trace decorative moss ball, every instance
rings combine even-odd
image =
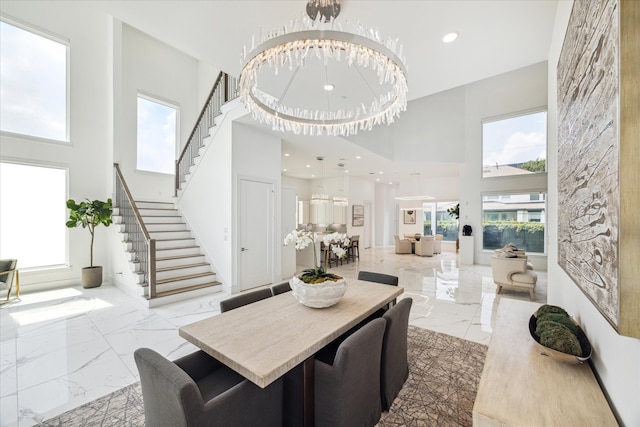
[[[558,324],[558,327],[546,327],[539,336],[540,338],[540,343],[545,346],[558,351],[576,356],[582,356],[582,351],[580,343],[575,335],[567,328]]]
[[[576,336],[578,332],[578,328],[576,324],[568,317],[563,314],[557,313],[545,313],[537,318],[537,324],[549,321],[558,323],[567,328]]]
[[[565,326],[557,322],[546,320],[548,321],[537,321],[536,326],[536,336],[537,334],[539,338],[544,333],[548,331],[552,331],[558,329],[567,329]]]
[[[544,314],[549,313],[563,314],[567,317],[569,317],[568,313],[562,308],[558,306],[546,304],[539,307],[539,308],[536,312],[536,317],[539,318]]]

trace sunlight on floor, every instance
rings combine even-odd
[[[86,300],[78,300],[60,303],[54,305],[26,310],[10,314],[19,326],[24,326],[57,319],[72,316],[78,314],[85,313],[109,307],[113,305],[99,298],[94,298]],[[63,297],[49,299],[49,300],[58,299]],[[73,291],[71,288],[66,291]],[[47,301],[46,298],[41,301]],[[68,298],[68,295],[63,298]],[[44,294],[37,294],[41,296]]]

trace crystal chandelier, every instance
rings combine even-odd
[[[329,200],[328,194],[323,193],[324,189],[324,185],[323,166],[322,161],[323,163],[324,158],[319,156],[317,159],[319,163],[320,175],[320,183],[319,187],[320,187],[322,192],[312,194],[310,201],[311,204],[327,204]]]
[[[343,196],[334,196],[333,199],[333,205],[336,206],[348,206],[348,201],[347,197]],[[338,190],[344,194],[344,176],[345,172],[344,167],[344,163],[338,163],[338,165],[342,170],[342,183],[341,188],[342,189]]]
[[[305,16],[263,36],[256,46],[254,38],[248,52],[245,46],[242,54],[243,62],[238,89],[241,100],[254,119],[269,126],[276,131],[289,131],[296,134],[315,135],[348,136],[382,123],[391,124],[407,104],[407,75],[402,54],[402,47],[397,39],[383,40],[377,30],[366,28],[359,24],[338,23],[334,20],[340,10],[340,0],[308,0],[307,11],[314,19]],[[351,90],[342,96],[332,92],[335,86],[329,79],[330,74],[343,82],[341,90]],[[317,88],[324,89],[317,96],[311,92]],[[355,87],[363,88],[356,92]]]

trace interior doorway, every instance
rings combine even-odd
[[[274,258],[273,238],[274,234],[274,186],[273,182],[268,182],[245,178],[239,178],[238,183],[238,209],[237,213],[238,235],[238,281],[241,291],[265,285],[271,284],[273,280]]]

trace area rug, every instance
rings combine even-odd
[[[410,375],[388,413],[383,413],[378,427],[423,426],[472,426],[472,410],[487,350],[486,346],[432,331],[410,326],[408,333],[408,354],[410,369]],[[122,389],[43,422],[37,426],[91,427],[96,426],[144,426],[143,402],[139,381]]]

